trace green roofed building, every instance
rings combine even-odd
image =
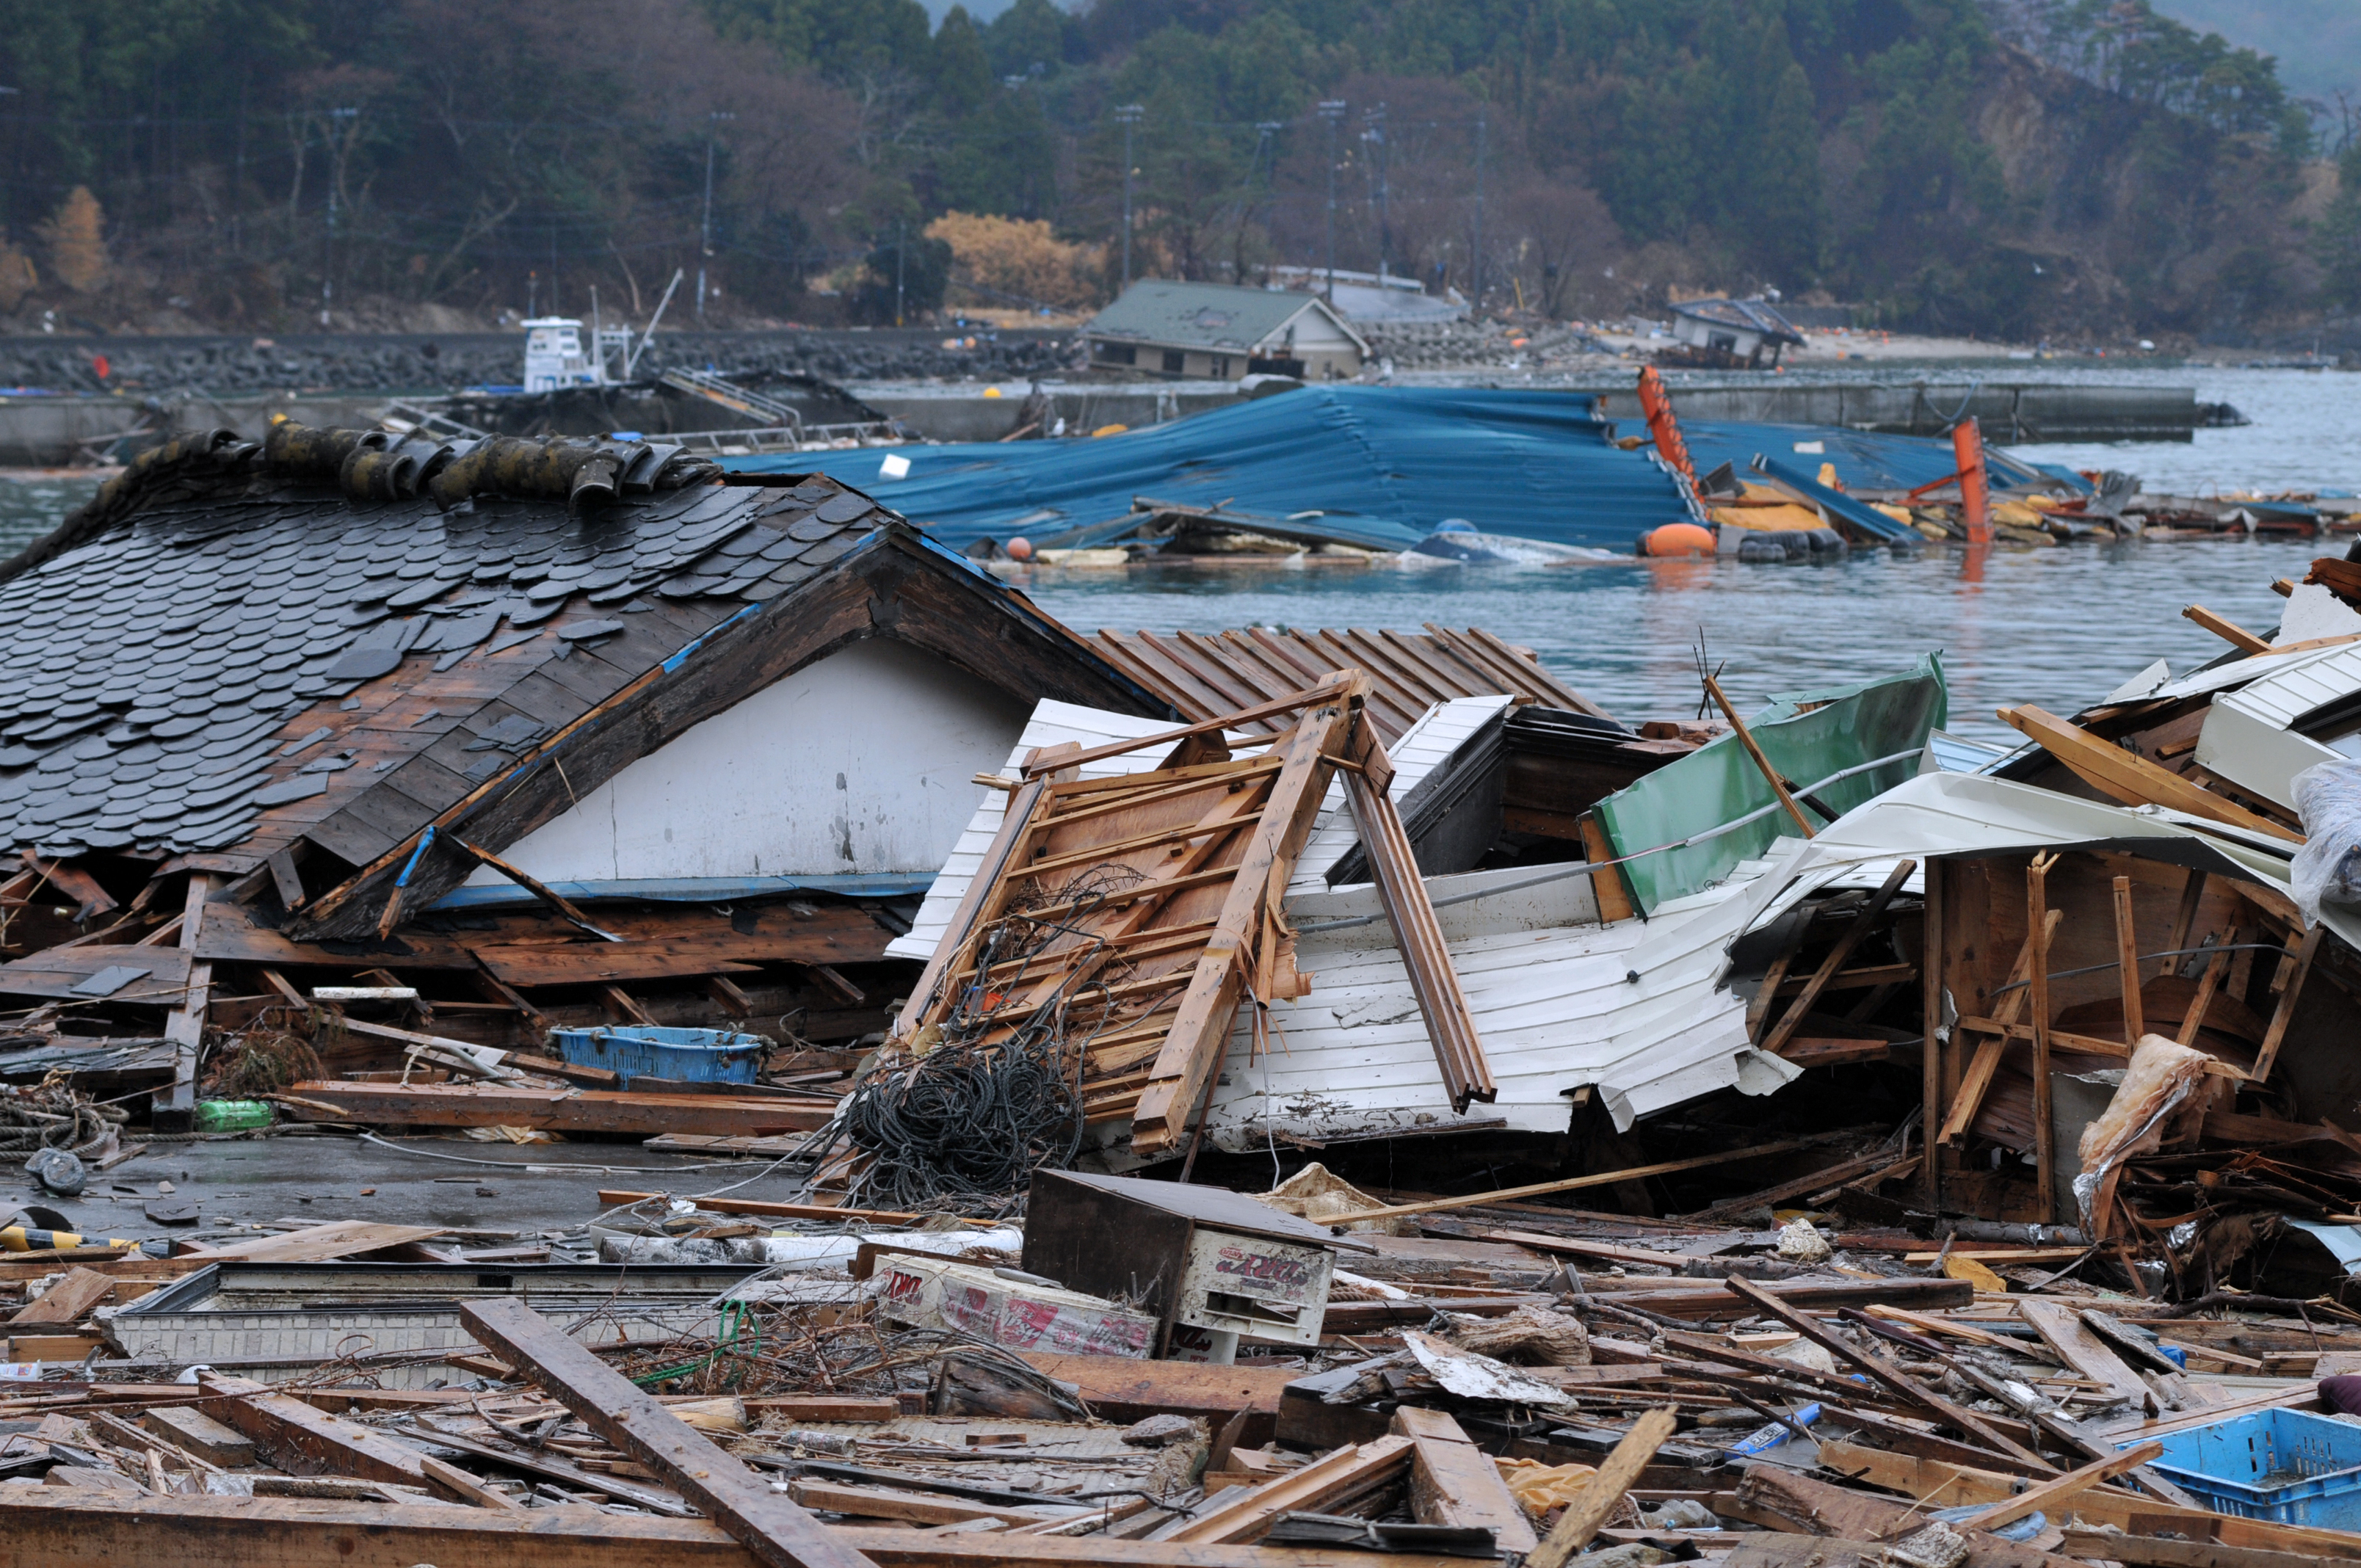
[[[1150,280],[1135,283],[1084,327],[1094,367],[1130,367],[1160,376],[1232,380],[1262,372],[1316,381],[1355,378],[1370,355],[1369,346],[1324,300],[1314,294],[1220,284]]]

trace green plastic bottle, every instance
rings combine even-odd
[[[271,1126],[276,1119],[272,1107],[266,1102],[247,1100],[206,1100],[199,1102],[195,1111],[194,1124],[197,1131],[212,1133],[248,1131]]]

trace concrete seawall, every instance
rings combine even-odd
[[[1829,425],[1902,433],[1938,435],[1964,414],[1979,418],[1987,439],[2002,444],[2037,441],[2188,441],[2203,420],[2193,389],[2039,384],[1817,384],[1787,383],[1675,388],[1674,405],[1685,418],[1710,422]],[[380,391],[214,397],[202,394],[151,403],[129,395],[0,396],[0,466],[49,466],[82,460],[130,433],[148,438],[225,426],[258,440],[275,412],[315,426],[372,424],[396,398],[429,399],[433,392]],[[1017,430],[1029,385],[1025,381],[928,383],[851,382],[847,389],[929,442],[997,442]],[[1243,400],[1237,388],[1226,383],[1224,382],[1048,383],[1043,387],[1071,435],[1115,424],[1140,429]],[[1631,422],[1642,418],[1635,395],[1624,388],[1568,389],[1567,398],[1604,398],[1609,417]]]

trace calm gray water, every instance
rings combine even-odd
[[[1078,628],[1215,630],[1249,624],[1417,629],[1424,622],[1482,627],[1536,650],[1555,672],[1614,713],[1633,720],[1697,711],[1696,646],[1699,638],[1741,701],[1902,667],[1924,651],[1940,651],[1950,684],[1954,729],[1995,738],[2012,735],[1993,715],[2000,704],[2027,700],[2061,711],[2087,705],[2158,656],[2182,671],[2218,654],[2224,644],[2180,617],[2183,606],[2197,601],[2259,632],[2275,625],[2280,602],[2268,586],[2344,543],[2224,540],[1996,551],[1973,571],[1959,551],[1930,549],[1911,559],[1865,552],[1839,565],[1761,567],[1715,562],[1637,563],[1570,570],[1143,570],[1035,575],[1019,582],[1043,608]],[[2138,471],[2152,488],[2180,493],[2336,489],[2361,492],[2361,381],[2334,372],[2005,364],[1938,373],[1946,379],[2195,382],[2202,399],[2233,402],[2256,422],[2248,427],[2200,432],[2193,444],[2079,444],[2015,448],[2036,460]],[[46,474],[0,478],[0,557],[47,531],[94,490],[96,480]]]

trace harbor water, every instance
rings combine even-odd
[[[1634,720],[1697,713],[1699,650],[1741,703],[1900,668],[1925,650],[1940,651],[1951,690],[1951,729],[1992,740],[2014,735],[1993,715],[1998,705],[2028,701],[2062,712],[2086,706],[2158,657],[2180,672],[2219,654],[2225,644],[2180,616],[2192,602],[2266,634],[2279,619],[2273,578],[2301,576],[2314,555],[2345,553],[2343,541],[2225,538],[2030,549],[2000,547],[1975,563],[1957,548],[1930,548],[1905,557],[1865,550],[1834,565],[1764,566],[1718,561],[1631,562],[1569,569],[1153,568],[1021,572],[1013,579],[1045,609],[1078,629],[1217,630],[1248,624],[1415,630],[1425,622],[1483,628],[1535,650],[1553,670],[1617,716]],[[2235,404],[2253,424],[2199,432],[2193,443],[2013,447],[2029,460],[2138,472],[2150,489],[2184,494],[2361,489],[2361,417],[2348,376],[2300,370],[2130,369],[2092,366],[2055,378],[2195,383],[2201,399]],[[45,471],[0,477],[0,557],[45,532],[95,489],[94,477]]]

